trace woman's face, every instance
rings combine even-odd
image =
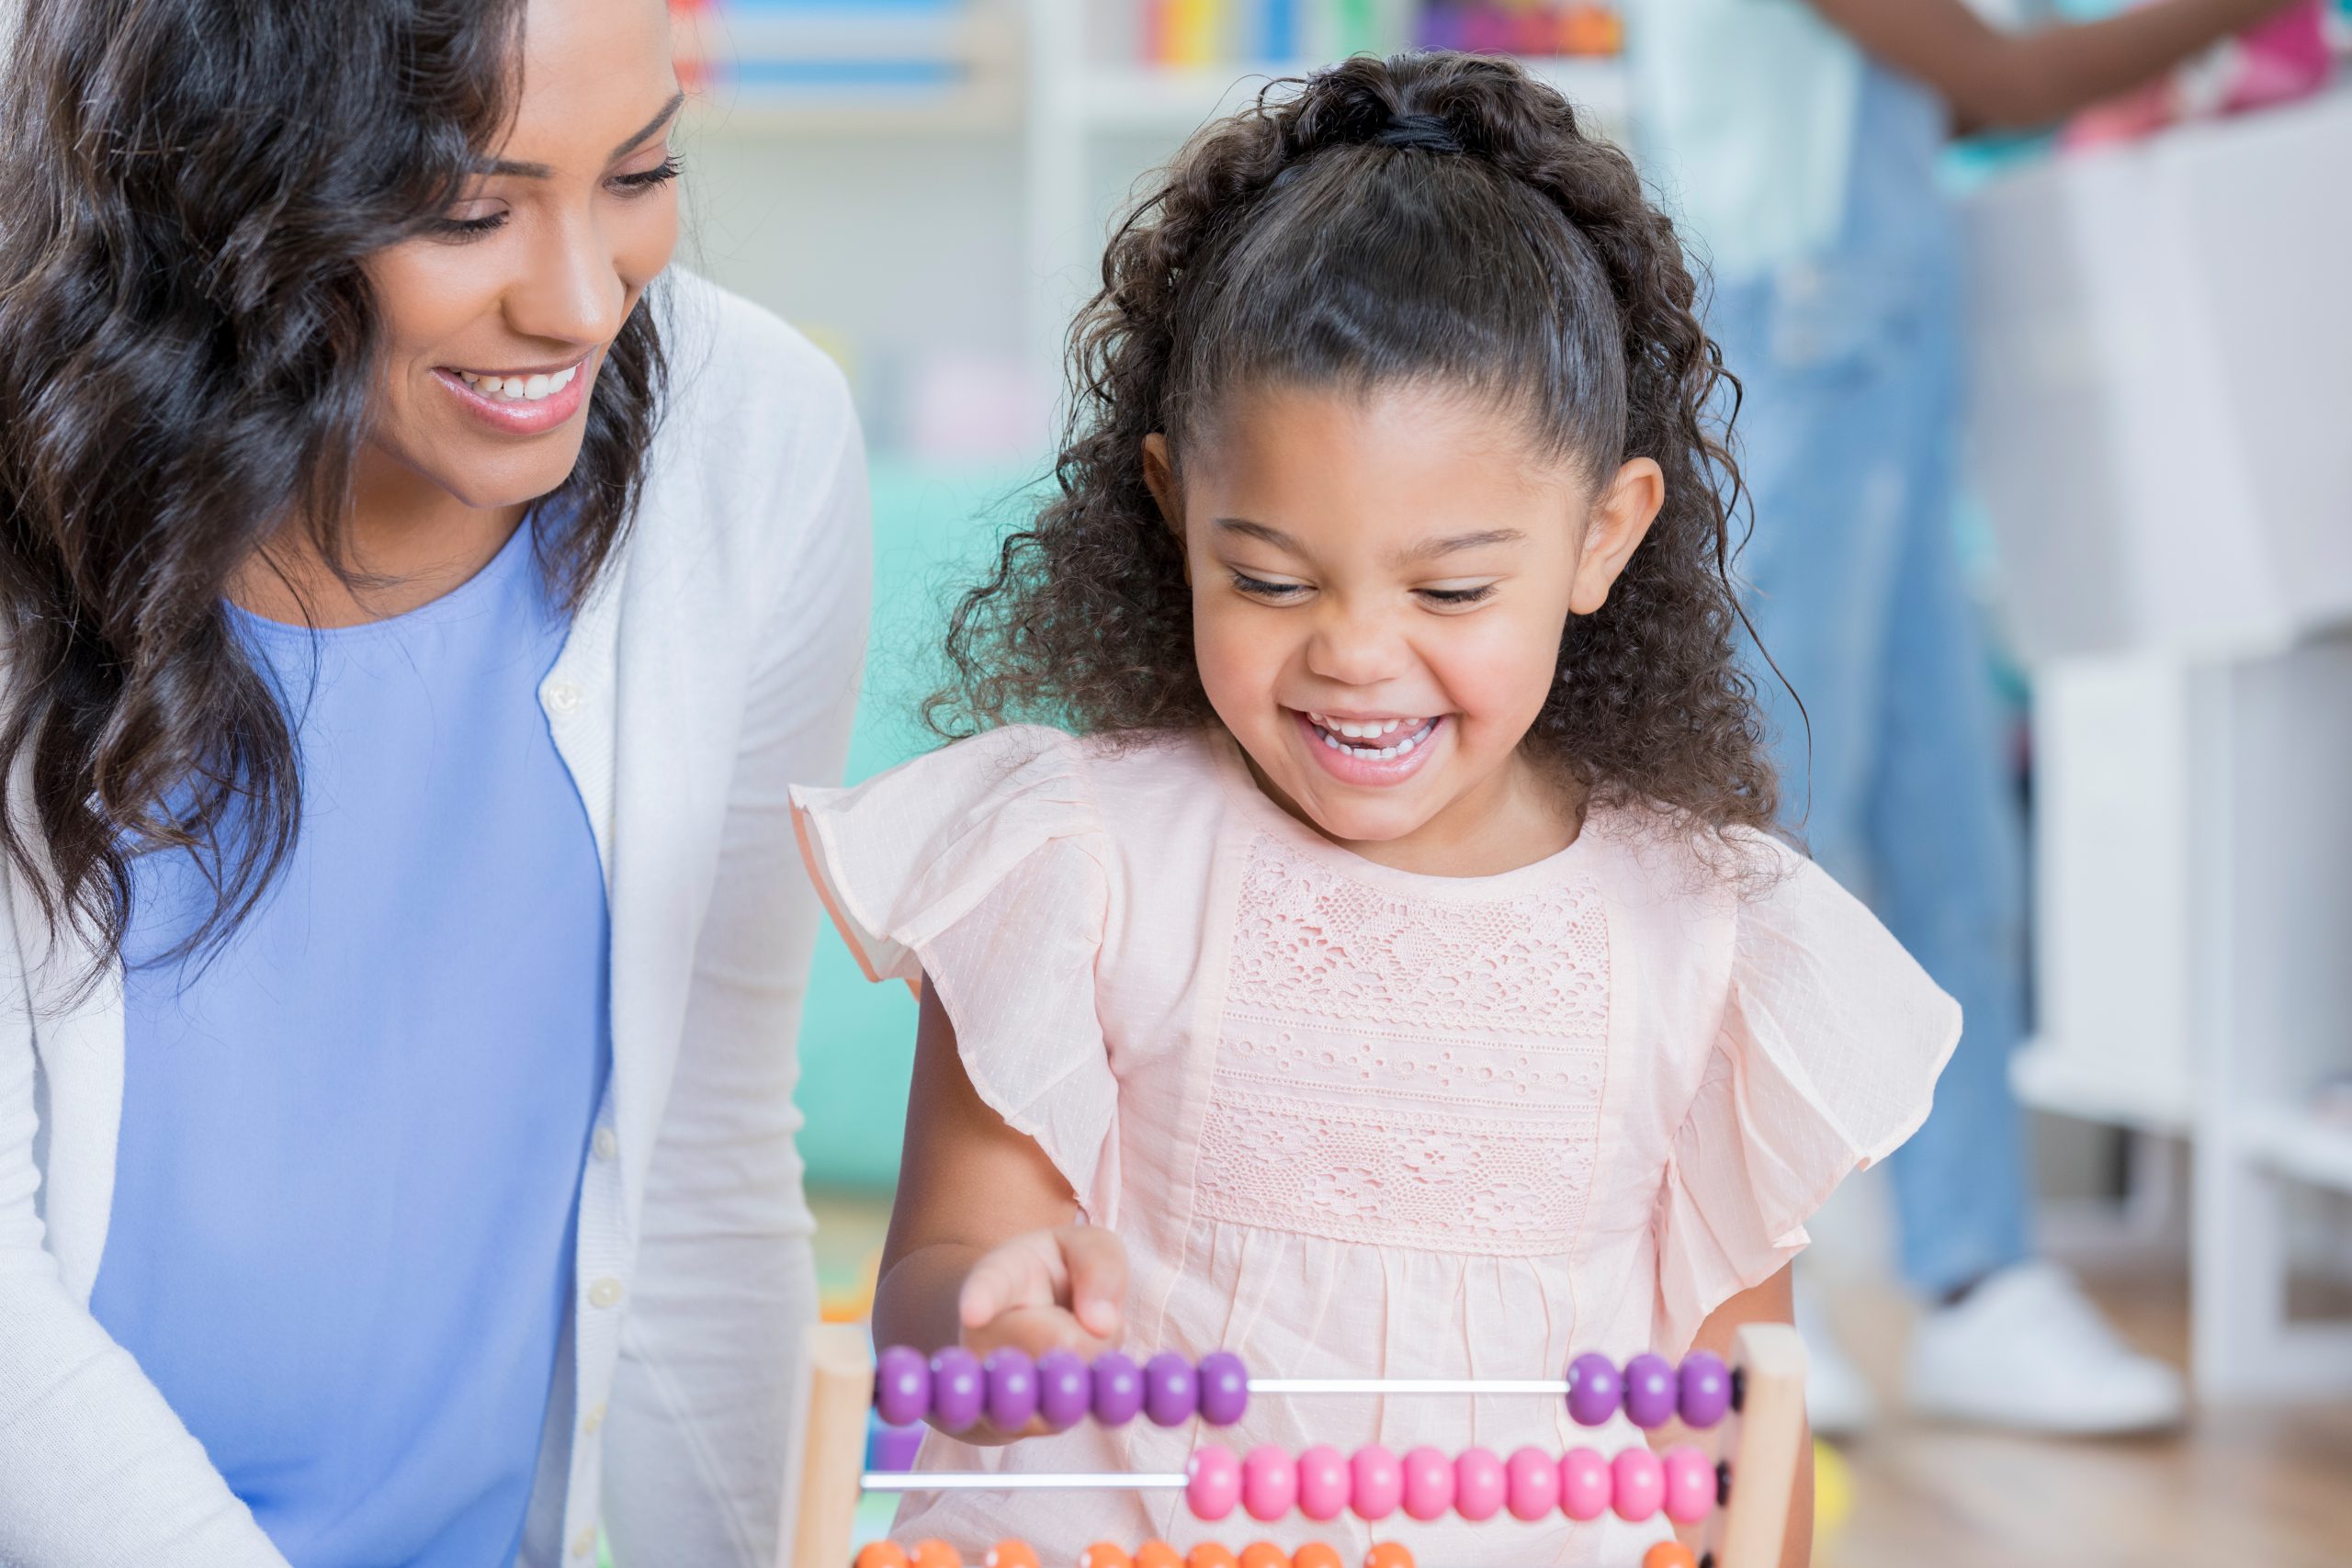
[[[1576,469],[1533,457],[1512,421],[1473,400],[1409,385],[1363,395],[1282,388],[1238,397],[1174,478],[1159,436],[1147,443],[1147,473],[1184,537],[1199,671],[1211,704],[1276,797],[1330,837],[1363,848],[1417,838],[1440,853],[1469,826],[1513,819],[1515,803],[1542,812],[1553,792],[1527,774],[1518,748],[1552,693],[1566,617],[1598,610],[1656,512],[1663,492],[1655,462],[1630,461],[1596,493]]]
[[[387,357],[370,442],[377,454],[474,508],[516,505],[558,489],[571,472],[582,444],[588,398],[609,345],[649,284],[669,262],[678,235],[678,209],[669,137],[682,100],[672,65],[667,8],[662,0],[531,0],[526,12],[519,100],[510,130],[434,230],[380,251],[367,264],[381,317]]]

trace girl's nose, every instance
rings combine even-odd
[[[1385,615],[1337,604],[1320,615],[1307,643],[1306,665],[1316,676],[1345,685],[1371,686],[1399,676],[1406,658],[1404,638]]]

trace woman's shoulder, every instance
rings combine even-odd
[[[662,337],[666,380],[651,481],[655,487],[691,487],[712,520],[771,532],[812,513],[848,486],[863,498],[863,446],[846,379],[836,364],[798,331],[762,308],[694,274],[673,269],[652,301]]]

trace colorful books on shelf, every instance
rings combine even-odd
[[[1609,56],[1622,51],[1623,22],[1617,6],[1592,0],[1140,0],[1103,8],[1111,55],[1131,57],[1148,66],[1182,70],[1243,62],[1282,62],[1338,58],[1362,51],[1382,52],[1415,45],[1534,56]]]
[[[782,97],[921,96],[964,85],[972,71],[973,6],[969,0],[672,0],[682,70],[701,82],[727,84]]]

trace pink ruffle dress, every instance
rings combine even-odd
[[[1747,874],[1734,878],[1641,811],[1595,811],[1568,849],[1499,876],[1448,878],[1390,870],[1330,844],[1266,799],[1221,731],[1119,744],[1017,726],[950,747],[849,789],[794,792],[804,851],[835,919],[869,975],[935,987],[977,1092],[1052,1158],[1090,1222],[1117,1228],[1132,1259],[1127,1350],[1235,1351],[1256,1376],[1548,1377],[1581,1352],[1680,1354],[1713,1307],[1781,1269],[1807,1241],[1804,1223],[1846,1175],[1887,1156],[1927,1115],[1933,1081],[1960,1033],[1959,1011],[1865,909],[1809,863],[1760,835],[1739,845]],[[1424,1562],[1634,1563],[1664,1524],[1359,1520],[1195,1523],[1177,1493],[914,1494],[894,1536],[939,1535],[975,1555],[1008,1534],[1066,1563],[1091,1541],[1329,1540],[1352,1561],[1374,1538],[1404,1540]],[[1237,1429],[1094,1426],[988,1450],[930,1434],[923,1469],[1180,1472],[1195,1443],[1362,1446],[1617,1450],[1644,1439],[1628,1422],[1582,1429],[1553,1398],[1330,1397],[1255,1400]]]

